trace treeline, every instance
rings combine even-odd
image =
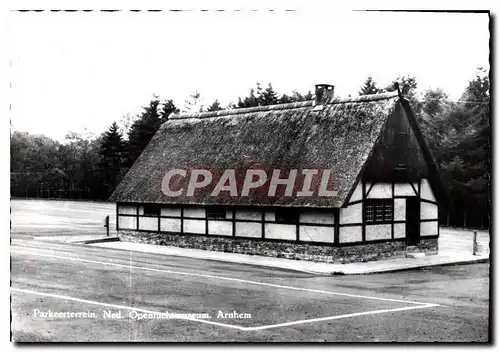
[[[139,115],[133,117],[129,124],[121,126],[115,121],[107,131],[98,136],[84,136],[69,132],[64,143],[52,140],[46,136],[17,132],[11,134],[11,196],[18,197],[82,199],[102,200],[107,199],[113,190],[144,149],[160,126],[171,113],[177,113],[181,110],[170,100],[161,101],[155,96]],[[469,84],[458,101],[451,101],[442,89],[428,90],[421,94],[417,94],[417,80],[410,76],[397,77],[388,87],[379,87],[372,77],[368,77],[359,91],[360,95],[373,94],[395,90],[394,82],[398,82],[403,92],[409,99],[430,147],[440,167],[443,181],[447,188],[451,206],[440,214],[441,223],[453,226],[488,228],[490,209],[490,112],[489,79],[486,71],[478,69],[476,77]],[[214,111],[303,101],[315,98],[310,91],[304,94],[295,91],[290,94],[278,94],[270,83],[265,89],[258,82],[256,88],[250,90],[249,94],[224,107],[217,99],[206,107],[201,104],[200,94],[196,92],[185,101],[183,111],[188,112]]]

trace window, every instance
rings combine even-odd
[[[294,209],[280,209],[276,210],[275,215],[276,222],[285,223],[290,223],[294,224],[298,222],[298,212]]]
[[[160,205],[154,204],[145,204],[144,207],[144,215],[147,216],[159,216],[160,214]]]
[[[217,220],[225,220],[226,218],[226,210],[222,208],[216,207],[212,207],[214,208],[207,208],[206,212],[207,216],[208,219]]]
[[[365,222],[370,223],[391,222],[393,219],[393,199],[375,199],[373,200],[365,200]]]

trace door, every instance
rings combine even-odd
[[[420,241],[420,201],[419,197],[410,197],[406,199],[406,245],[411,246],[418,244]]]

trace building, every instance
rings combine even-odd
[[[332,85],[317,85],[315,101],[203,113],[172,115],[161,127],[112,195],[111,200],[117,203],[117,231],[123,240],[159,243],[167,245],[329,262],[348,262],[366,260],[418,251],[434,255],[438,250],[438,205],[446,200],[437,167],[422,135],[408,101],[398,91],[345,99],[334,98]],[[258,187],[249,191],[244,182],[247,170],[260,170],[281,177],[273,192],[259,191]],[[287,184],[293,174],[295,180],[301,177],[303,188],[308,170],[316,170],[315,178],[327,169],[330,173],[323,196],[319,196],[322,181],[317,178],[308,182],[317,188],[315,194],[300,193],[301,186]],[[206,170],[227,180],[217,192],[211,187],[188,190],[191,183],[205,184],[196,170]],[[264,190],[271,189],[274,175],[268,176]],[[236,195],[227,187],[232,181],[236,184]],[[194,182],[188,175],[196,175]]]

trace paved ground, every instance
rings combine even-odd
[[[490,258],[488,253],[479,253],[473,256],[472,251],[463,250],[457,251],[441,251],[434,255],[420,255],[413,257],[401,256],[370,261],[343,264],[339,263],[326,263],[270,257],[266,256],[252,255],[187,248],[128,242],[122,242],[116,237],[105,237],[98,240],[94,240],[88,245],[99,247],[118,249],[137,252],[161,254],[167,256],[178,256],[204,260],[212,260],[259,266],[264,266],[324,275],[353,275],[389,272],[443,265],[481,263],[488,262]],[[69,242],[82,242],[82,236],[74,236],[69,239],[62,238]],[[61,236],[53,236],[49,240],[59,240]]]
[[[82,233],[89,235],[91,226],[97,229],[106,205],[65,201],[64,208],[70,210],[64,218],[60,218],[61,211],[54,211],[58,220],[53,222],[52,211],[59,209],[56,201],[42,207],[15,200],[12,206],[11,262],[12,332],[14,341],[288,341],[366,342],[371,341],[432,341],[488,341],[489,293],[489,264],[475,264],[361,276],[318,276],[305,273],[238,264],[144,253],[137,253],[78,244],[48,242],[33,239],[34,236],[68,232],[74,220],[86,226]],[[86,312],[96,315],[89,318],[41,317],[42,312]],[[152,316],[158,312],[201,314],[197,319],[157,319]],[[222,315],[235,312],[247,314],[238,318]],[[34,219],[40,228],[25,226]],[[135,319],[141,314],[152,315],[142,320]],[[116,314],[106,318],[105,313]]]
[[[67,201],[51,200],[26,200],[16,199],[11,201],[11,221],[12,231],[16,233],[28,233],[33,236],[56,235],[64,236],[75,235],[75,229],[78,229],[78,234],[106,234],[106,230],[103,226],[106,215],[110,215],[110,234],[116,234],[116,208],[114,203],[100,202]]]

